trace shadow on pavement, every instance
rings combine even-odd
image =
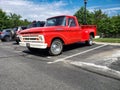
[[[27,48],[27,50],[22,51],[27,54],[36,55],[37,56],[46,57],[50,56],[47,49],[46,50],[42,49],[44,50],[40,49],[36,49],[34,52],[30,52]],[[65,52],[73,50],[79,48],[85,47],[87,46],[83,43],[77,43],[73,44],[64,46],[63,52]],[[13,44],[16,45],[16,43]]]

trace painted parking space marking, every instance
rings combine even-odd
[[[104,44],[102,45],[88,50],[82,51],[84,52],[81,52],[68,56],[64,58],[58,59],[52,62],[46,62],[49,64],[55,63],[66,60],[67,59],[80,55],[94,50],[107,46],[109,44]]]

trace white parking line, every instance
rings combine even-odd
[[[70,58],[83,54],[89,52],[103,47],[108,45],[109,44],[105,44],[100,46],[99,46],[85,51],[81,52],[68,56],[64,58],[59,59],[52,62],[48,62],[46,63],[50,64],[58,62],[63,61]]]

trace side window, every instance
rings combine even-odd
[[[73,18],[69,18],[68,21],[69,26],[72,27],[76,26],[75,20]]]

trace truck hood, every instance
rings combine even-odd
[[[33,34],[38,33],[46,32],[57,31],[64,30],[65,26],[51,26],[47,27],[37,27],[31,28],[24,30],[21,31],[20,34],[29,34],[32,33],[30,34],[35,33]]]

